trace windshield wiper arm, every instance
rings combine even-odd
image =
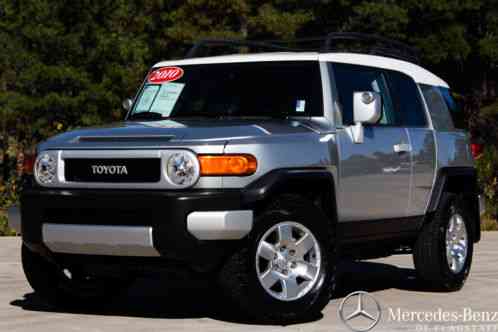
[[[188,113],[190,114],[180,115],[171,116],[168,118],[173,119],[218,119],[222,117],[221,115],[217,114],[212,115],[203,113]]]

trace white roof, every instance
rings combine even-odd
[[[412,77],[417,83],[444,87],[448,88],[448,84],[443,80],[429,71],[415,64],[408,62],[387,57],[372,55],[353,53],[327,53],[305,52],[275,52],[273,53],[243,54],[228,55],[209,57],[194,58],[179,60],[165,61],[157,63],[153,67],[198,65],[199,64],[228,63],[265,62],[270,61],[318,61],[344,63],[374,67],[398,71],[406,74]]]
[[[420,66],[409,62],[386,57],[371,55],[352,53],[324,53],[319,55],[319,59],[322,61],[326,61],[375,67],[398,71],[406,74],[412,77],[417,83],[444,87],[448,88],[448,84],[443,80],[434,74]]]
[[[154,67],[191,65],[221,63],[238,63],[257,62],[280,61],[318,61],[318,53],[314,52],[275,52],[273,53],[238,54],[218,56],[209,57],[193,58],[179,60],[165,61],[157,63]]]

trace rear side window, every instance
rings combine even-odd
[[[390,89],[396,108],[396,113],[398,114],[400,121],[400,126],[407,127],[425,127],[427,123],[425,114],[419,92],[416,84],[413,79],[406,75],[405,74],[393,71],[386,71],[390,85]]]
[[[466,125],[464,113],[461,103],[456,100],[453,93],[448,88],[438,87],[439,90],[444,99],[450,113],[451,118],[453,122],[454,127],[457,129],[465,129]]]
[[[350,125],[354,124],[353,111],[353,96],[354,92],[369,91],[373,91],[378,93],[382,96],[383,106],[382,115],[377,125],[396,125],[397,121],[395,115],[393,104],[391,100],[387,82],[384,72],[379,69],[368,67],[336,63],[332,65],[336,82],[342,114],[342,120],[344,125]]]
[[[448,105],[439,87],[432,86],[426,85],[421,85],[421,89],[422,91],[429,110],[434,128],[439,131],[450,131],[455,129]],[[453,99],[451,97],[451,102],[454,103]]]

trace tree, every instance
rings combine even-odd
[[[220,1],[214,0],[189,0],[180,2],[170,10],[161,14],[161,19],[164,27],[166,27],[158,37],[164,41],[166,46],[171,43],[179,47],[176,56],[182,56],[194,41],[205,38],[221,38],[244,39],[292,38],[301,27],[311,21],[313,17],[310,8],[301,9],[298,1],[268,1],[256,0],[252,1],[246,0]]]

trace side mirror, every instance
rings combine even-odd
[[[122,101],[122,105],[123,109],[127,111],[128,112],[130,111],[133,105],[133,103],[132,99],[128,98]]]
[[[352,129],[353,138],[353,142],[358,144],[363,142],[364,135],[363,124],[375,124],[380,120],[382,113],[382,97],[379,93],[370,91],[353,92],[353,116],[355,124]]]

